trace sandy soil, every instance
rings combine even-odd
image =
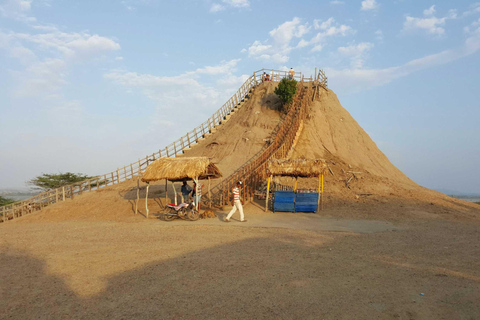
[[[214,218],[197,222],[179,221],[171,223],[138,215],[130,220],[92,219],[82,216],[73,221],[45,217],[38,219],[43,213],[0,225],[0,270],[0,302],[1,318],[14,319],[92,318],[230,319],[480,319],[480,223],[435,220],[393,221],[356,220],[328,217],[329,211],[320,215],[306,214],[262,214],[251,204],[246,209],[248,223],[233,222],[228,224]]]

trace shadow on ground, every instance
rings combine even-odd
[[[87,319],[179,319],[351,319],[389,318],[414,319],[473,319],[479,315],[480,281],[478,277],[468,278],[426,266],[422,258],[422,250],[418,250],[404,262],[405,257],[395,251],[389,243],[380,243],[381,239],[411,245],[410,234],[385,233],[362,238],[354,236],[337,239],[334,246],[329,236],[320,236],[314,239],[308,236],[282,234],[278,236],[252,238],[193,252],[170,259],[161,259],[135,269],[108,278],[105,290],[91,297],[82,297],[71,291],[62,278],[50,274],[44,262],[22,252],[5,248],[0,255],[1,310],[3,319],[41,319],[64,318]],[[442,265],[441,256],[430,263]],[[362,249],[355,252],[355,245]],[[460,257],[463,253],[451,253]]]

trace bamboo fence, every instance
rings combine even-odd
[[[1,223],[32,213],[52,204],[70,199],[87,192],[94,191],[110,185],[117,184],[137,176],[152,162],[161,157],[175,157],[182,154],[208,135],[214,132],[216,127],[222,124],[235,109],[239,107],[250,95],[256,86],[262,82],[263,72],[270,74],[271,81],[279,81],[289,75],[289,71],[282,71],[270,69],[261,69],[253,73],[230,99],[207,120],[179,139],[173,142],[164,148],[133,163],[106,174],[97,176],[87,180],[55,189],[43,192],[31,198],[0,207]],[[267,160],[273,157],[283,157],[290,147],[284,143],[285,138],[292,143],[299,124],[297,117],[305,117],[306,108],[304,98],[305,92],[304,84],[311,83],[308,91],[309,95],[312,87],[318,87],[319,84],[326,83],[326,78],[322,70],[322,76],[315,70],[315,77],[306,78],[299,72],[293,77],[301,83],[300,93],[296,95],[292,107],[282,123],[277,129],[275,141],[255,159],[248,162],[222,183],[222,191],[211,197],[218,199],[217,204],[224,203],[229,197],[232,183],[239,180],[248,181],[248,186],[244,185],[248,192],[253,194],[254,187],[258,185],[260,172],[264,169]]]

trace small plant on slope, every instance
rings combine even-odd
[[[283,78],[278,85],[276,89],[275,87],[274,93],[282,100],[283,106],[292,102],[297,89],[297,81],[292,79]]]

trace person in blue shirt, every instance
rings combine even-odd
[[[184,203],[188,203],[189,199],[189,195],[192,191],[193,189],[187,183],[187,181],[183,181],[183,184],[181,188],[182,198],[183,196],[183,201]]]

